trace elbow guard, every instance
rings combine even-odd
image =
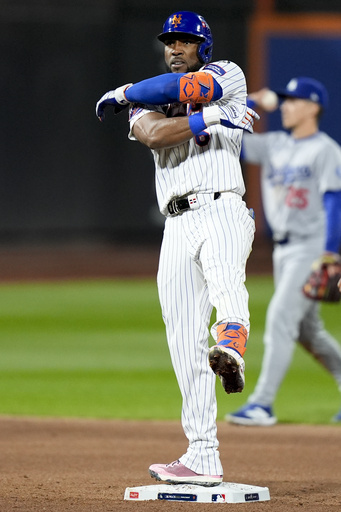
[[[214,80],[211,74],[201,71],[193,73],[188,73],[180,77],[179,82],[179,101],[182,103],[208,103],[212,100],[219,99],[221,96],[221,88]]]

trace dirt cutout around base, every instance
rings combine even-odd
[[[289,512],[297,510],[311,512],[341,512],[341,426],[277,425],[273,427],[237,427],[219,421],[218,428],[221,456],[224,469],[224,481],[269,487],[271,501],[236,504],[200,504],[156,501],[136,502],[123,500],[126,487],[157,484],[148,475],[149,464],[170,462],[182,455],[188,446],[179,422],[58,419],[44,419],[1,417],[0,422],[0,512],[56,512],[171,511],[192,512],[220,510],[222,506],[230,512],[256,511]]]

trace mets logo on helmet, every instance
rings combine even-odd
[[[182,19],[182,14],[178,14],[178,15],[175,14],[172,19],[172,25],[174,25],[174,28],[178,28],[176,27],[181,23]]]

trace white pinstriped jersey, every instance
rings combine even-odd
[[[157,198],[160,210],[164,215],[168,215],[167,206],[170,200],[190,193],[205,192],[211,193],[216,192],[231,191],[243,196],[245,192],[239,157],[243,130],[239,129],[231,129],[218,125],[212,125],[198,136],[194,137],[181,145],[172,148],[152,150],[155,162],[156,176],[156,188]],[[208,105],[217,104],[230,110],[241,104],[245,106],[247,96],[245,77],[239,66],[229,61],[217,61],[201,68],[212,75],[222,88],[223,92],[222,98],[216,102],[212,102]],[[179,105],[167,110],[161,106],[133,105],[130,111],[130,125],[131,129],[136,121],[149,112],[159,112],[166,113],[170,117],[179,113]],[[128,137],[132,140],[136,140],[131,131]]]
[[[246,161],[262,165],[261,182],[264,208],[267,220],[276,237],[280,238],[288,234],[300,237],[319,235],[324,232],[325,222],[325,212],[323,206],[323,195],[326,191],[341,190],[341,148],[333,139],[323,132],[318,132],[313,136],[301,139],[295,139],[289,134],[283,131],[260,134],[254,133],[251,137],[246,134],[243,140],[243,155]]]

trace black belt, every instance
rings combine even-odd
[[[177,198],[170,201],[167,207],[169,212],[171,215],[175,215],[181,212],[187,211],[187,210],[191,209],[188,198],[184,197],[185,198]],[[214,200],[216,200],[221,196],[221,192],[215,192],[213,196]]]

